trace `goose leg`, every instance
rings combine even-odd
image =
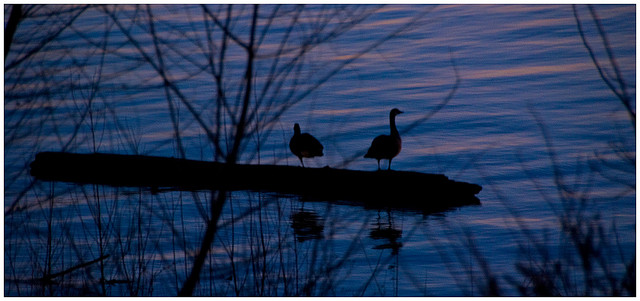
[[[380,159],[377,160],[378,166],[378,170],[380,170]]]
[[[390,170],[391,163],[392,159],[389,159],[388,171],[389,170]]]
[[[303,168],[304,168],[304,165],[302,157],[299,157],[300,160]]]

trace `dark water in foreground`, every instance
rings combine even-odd
[[[275,6],[261,6],[257,33],[267,27],[254,68],[256,93],[250,103],[261,105],[239,159],[241,163],[299,165],[287,146],[295,122],[323,142],[325,156],[304,161],[307,166],[375,170],[375,160],[361,158],[373,137],[388,132],[388,111],[395,106],[406,112],[396,118],[404,149],[393,161],[392,169],[444,174],[452,179],[481,185],[480,206],[466,206],[427,215],[415,211],[371,209],[345,202],[331,202],[265,193],[233,192],[227,197],[214,241],[194,295],[237,296],[315,295],[324,296],[450,296],[490,294],[492,286],[505,295],[522,295],[540,279],[524,271],[564,272],[551,278],[559,295],[611,295],[624,279],[626,265],[635,259],[635,131],[622,104],[601,79],[582,42],[571,5],[530,5],[343,7],[313,6],[299,14],[294,6],[281,6],[273,23],[267,21]],[[21,22],[5,66],[5,168],[4,295],[176,295],[188,276],[205,231],[215,193],[163,191],[32,181],[27,168],[38,151],[105,152],[213,160],[217,151],[199,120],[213,133],[219,134],[223,151],[232,148],[231,125],[238,120],[246,55],[230,38],[224,68],[228,107],[222,108],[214,101],[217,92],[208,59],[219,60],[220,44],[207,44],[221,39],[221,28],[198,6],[91,7],[85,10],[67,10],[59,17],[48,16],[59,8],[52,6],[28,12],[35,17]],[[635,5],[604,5],[595,7],[631,99],[635,100]],[[268,78],[279,42],[289,33],[289,47],[305,46],[303,37],[318,29],[341,34],[314,37],[327,43],[307,49],[300,68],[278,69],[286,82],[276,93]],[[587,6],[576,7],[590,46],[610,79],[615,73]],[[248,40],[251,6],[235,6],[232,30],[243,41]],[[62,286],[31,281],[101,258],[97,261],[52,279]],[[11,64],[49,35],[56,37],[18,65]],[[593,244],[600,254],[586,267],[579,254]],[[415,24],[377,47],[369,47],[417,17]],[[176,84],[166,89],[156,68],[163,69]],[[226,7],[211,6],[209,11],[225,23]],[[346,21],[362,13],[369,17],[351,27]],[[73,24],[55,36],[57,27],[76,15]],[[284,52],[282,61],[292,60],[298,52]],[[291,32],[286,30],[294,16],[298,22]],[[456,86],[454,63],[461,81]],[[574,238],[583,243],[583,248],[575,248]],[[5,24],[11,11],[5,6]]]

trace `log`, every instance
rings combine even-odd
[[[39,180],[132,187],[147,187],[155,191],[162,189],[195,191],[202,190],[220,190],[235,191],[240,190],[263,191],[303,196],[307,200],[325,200],[354,202],[369,207],[386,207],[415,209],[430,211],[466,205],[480,205],[476,196],[482,189],[480,185],[454,181],[441,174],[430,174],[407,171],[364,171],[329,168],[305,168],[293,166],[228,164],[224,163],[139,155],[127,155],[96,153],[85,154],[54,152],[42,152],[37,154],[31,165],[31,175]]]

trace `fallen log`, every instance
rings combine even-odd
[[[454,181],[441,174],[429,174],[406,171],[363,171],[329,168],[304,168],[295,166],[230,164],[153,156],[106,154],[100,153],[82,154],[55,152],[42,152],[37,154],[31,165],[31,175],[39,180],[132,187],[148,187],[155,191],[162,189],[195,191],[200,190],[223,190],[232,191],[241,190],[264,191],[300,195],[310,200],[342,200],[358,202],[365,206],[380,207],[396,207],[431,211],[458,206],[480,204],[475,195],[481,191],[480,185]]]

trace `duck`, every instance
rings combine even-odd
[[[308,133],[301,133],[300,127],[298,123],[295,123],[294,128],[294,134],[289,143],[289,147],[292,153],[298,157],[303,167],[304,165],[303,158],[310,158],[318,156],[323,156],[323,146],[315,137]]]
[[[396,127],[395,118],[398,114],[404,113],[395,107],[390,112],[389,116],[390,124],[390,135],[380,135],[374,138],[367,152],[364,156],[364,158],[375,158],[378,162],[378,170],[380,170],[380,159],[386,159],[389,161],[388,170],[390,170],[392,159],[400,153],[402,146],[401,138]]]

